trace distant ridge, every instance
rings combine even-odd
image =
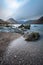
[[[9,18],[7,21],[7,22],[17,24],[18,22],[12,18]]]
[[[5,21],[1,19],[0,20],[0,24],[6,24],[4,23],[9,24],[17,24],[18,22],[12,18],[10,18],[6,21]]]
[[[43,24],[43,16],[38,19],[36,20],[30,20],[25,22],[26,25],[27,23],[30,24]]]
[[[41,18],[39,19],[34,23],[40,24],[43,24],[43,17],[39,17]]]
[[[4,23],[9,24],[43,24],[43,16],[38,19],[36,20],[29,20],[24,23],[24,21],[20,21],[20,22],[15,20],[12,18],[10,18],[6,21],[5,21],[1,19],[0,20],[0,24],[6,24]]]
[[[0,20],[0,24],[10,24],[8,22],[1,19]]]
[[[2,18],[1,20],[0,18],[0,23],[3,22]]]

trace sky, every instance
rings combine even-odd
[[[28,20],[32,19],[36,19],[40,17],[41,16],[43,16],[43,0],[0,0],[0,19],[2,19],[6,20],[10,18],[13,18],[17,20],[25,20],[30,19]]]

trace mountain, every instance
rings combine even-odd
[[[0,24],[5,24],[3,23],[10,24],[43,24],[43,16],[38,19],[36,20],[29,20],[25,22],[26,21],[17,21],[12,18],[10,18],[6,21],[5,21],[1,19],[0,20]]]
[[[0,24],[8,24],[8,22],[1,19],[0,20]]]
[[[39,24],[43,24],[43,17],[41,17],[34,23]]]
[[[0,24],[6,23],[11,24],[18,24],[18,22],[12,18],[10,18],[6,21],[5,21],[1,19],[0,20]]]
[[[0,23],[3,22],[2,18],[1,20],[0,18]]]
[[[24,21],[18,21],[18,24],[24,24]]]
[[[10,18],[6,21],[8,22],[14,24],[12,23],[16,24],[19,23],[17,21],[12,18]]]
[[[43,24],[43,16],[38,19],[36,20],[30,20],[25,22],[25,24]]]
[[[33,20],[29,20],[24,23],[26,24],[31,24],[35,21]]]

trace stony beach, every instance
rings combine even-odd
[[[1,33],[0,31],[0,63],[1,63],[3,55],[6,49],[10,42],[16,39],[21,36],[20,34],[16,33],[12,33],[8,32],[10,33],[5,32],[7,33],[3,32]]]
[[[22,35],[21,38],[20,35],[18,36],[19,38],[16,39],[10,42],[9,43],[7,47],[6,46],[6,50],[3,56],[3,58],[1,64],[2,65],[43,65],[43,33],[40,32],[40,39],[37,41],[31,41],[29,42],[25,41],[25,40]],[[13,35],[14,37],[14,34]],[[14,38],[13,37],[13,39],[14,39]],[[6,44],[6,43],[5,42],[5,44]],[[2,48],[2,47],[1,46],[1,48]],[[0,50],[1,50],[1,49],[0,48]]]
[[[33,32],[31,31],[36,32],[35,35],[36,35],[37,31],[39,33],[40,37],[35,41],[26,41],[24,37],[24,35],[22,35],[19,33],[20,34],[16,33],[10,33],[12,32],[7,33],[3,33],[5,32],[1,33],[0,34],[0,65],[43,65],[43,28],[42,30],[43,26],[41,25],[36,25],[35,28],[33,24],[30,29],[31,30],[25,31],[29,33]],[[26,36],[28,35],[26,34],[25,34]],[[34,36],[33,35],[33,37],[34,37]]]

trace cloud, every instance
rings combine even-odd
[[[15,8],[15,9],[19,7],[21,5],[14,0],[5,0],[5,4],[6,3],[8,8],[13,8],[11,9]]]
[[[23,5],[28,1],[30,0],[5,0],[5,4],[6,3],[8,8],[10,8],[14,9],[18,8]]]
[[[14,16],[16,16],[16,12],[19,8],[20,7],[24,5],[25,3],[29,1],[30,0],[3,0],[3,5],[2,3],[3,8],[2,6],[2,12],[0,16],[0,18],[3,17],[1,18],[6,19],[10,17],[14,14]]]
[[[6,19],[12,15],[12,11],[11,11],[7,9],[2,11],[0,16],[2,19]]]

